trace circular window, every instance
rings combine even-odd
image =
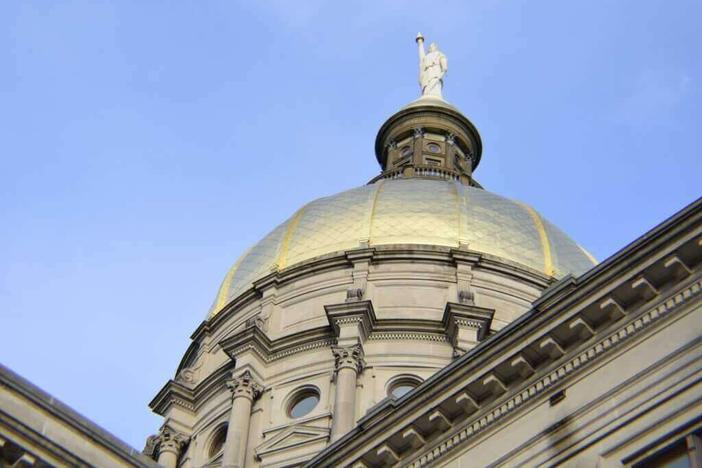
[[[421,383],[421,379],[415,376],[401,376],[396,378],[392,379],[388,385],[388,396],[396,398],[400,398],[411,391],[415,388]]]
[[[292,397],[288,406],[288,415],[292,418],[299,418],[308,414],[316,407],[320,400],[319,391],[315,388],[311,387],[300,390]]]
[[[430,152],[435,153],[439,153],[441,150],[441,146],[435,143],[429,143],[427,146],[427,148]]]
[[[400,155],[403,157],[409,156],[412,152],[412,151],[411,147],[407,146],[404,146],[400,151]]]
[[[210,440],[208,452],[208,457],[212,458],[218,454],[223,448],[226,438],[227,431],[228,425],[224,424],[215,430],[212,435]]]

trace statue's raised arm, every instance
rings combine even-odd
[[[418,45],[419,59],[420,69],[421,71],[421,68],[422,62],[425,56],[424,43],[424,38],[422,34],[418,33],[416,37],[416,41]]]
[[[428,54],[424,49],[424,37],[419,33],[416,39],[419,51],[419,80],[422,96],[430,96],[442,99],[443,78],[448,69],[447,59],[445,55],[438,50],[438,46],[434,43],[430,44]]]

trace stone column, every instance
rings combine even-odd
[[[222,463],[222,468],[243,468],[245,464],[246,449],[248,440],[251,412],[253,403],[260,395],[263,389],[261,385],[256,382],[252,374],[248,370],[226,382],[227,386],[232,392],[232,407],[230,413],[226,439],[224,445]]]
[[[357,376],[362,370],[364,364],[362,350],[360,344],[346,347],[333,347],[332,349],[335,359],[336,381],[336,390],[333,419],[332,434],[331,438],[332,442],[338,439],[354,427],[355,419],[355,403]]]
[[[158,464],[166,468],[176,468],[181,451],[189,439],[187,436],[174,430],[166,426],[161,429],[161,433],[153,439],[158,455]]]
[[[158,463],[162,466],[168,468],[176,468],[180,449],[175,441],[169,440],[161,443],[159,450]]]

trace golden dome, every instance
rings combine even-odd
[[[454,247],[465,245],[471,250],[499,257],[558,278],[570,273],[579,275],[596,264],[594,258],[559,229],[542,217],[529,206],[480,189],[449,180],[411,178],[407,179],[387,179],[310,202],[301,208],[289,219],[277,227],[238,259],[225,278],[209,314],[214,315],[232,300],[252,286],[252,282],[261,278],[275,269],[283,269],[325,254],[367,247],[396,244],[418,244]]]

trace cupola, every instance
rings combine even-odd
[[[457,180],[466,185],[479,186],[473,180],[472,174],[479,164],[482,152],[482,144],[480,136],[474,125],[457,109],[441,98],[425,95],[403,108],[388,119],[381,127],[376,137],[375,148],[376,157],[382,169],[382,173],[373,180],[418,177]]]

